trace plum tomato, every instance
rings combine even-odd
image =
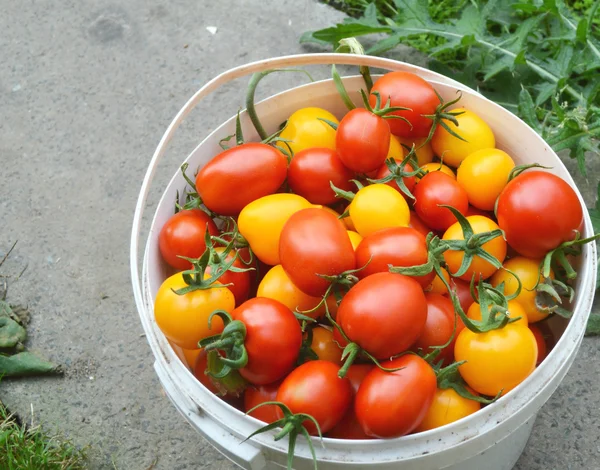
[[[371,370],[363,380],[355,397],[355,410],[358,421],[366,434],[373,437],[384,438],[400,437],[414,431],[424,418],[434,398],[437,387],[436,375],[431,366],[423,359],[417,355],[409,354],[380,364],[386,368],[401,368],[393,372],[386,372],[376,367]]]
[[[279,150],[272,146],[260,143],[245,143],[222,152],[206,164],[198,173],[196,179],[196,189],[205,206],[216,213],[222,215],[236,215],[247,205],[253,201],[267,195],[275,193],[284,182],[287,174],[287,159]]]
[[[339,306],[336,318],[337,322],[350,340],[377,358],[381,359],[388,358],[405,351],[415,342],[422,332],[427,318],[427,302],[421,286],[417,281],[404,275],[383,272],[373,274],[361,280],[351,288],[343,298]]]
[[[315,297],[324,295],[331,282],[318,275],[329,275],[334,276],[355,268],[355,255],[345,227],[341,221],[329,212],[320,208],[310,208],[298,212],[291,216],[283,228],[279,245],[281,264],[286,273],[295,285],[302,291],[307,294]]]
[[[337,187],[345,191],[351,191],[354,186],[350,180],[354,178],[354,173],[344,166],[335,150],[324,148],[308,148],[295,154],[288,168],[288,184],[293,192],[305,198],[311,203],[324,205],[331,204],[337,201],[336,196],[330,185],[331,182]]]
[[[291,115],[287,121],[286,126],[281,133],[280,137],[289,141],[288,143],[294,154],[298,153],[305,149],[318,147],[335,150],[336,131],[328,124],[320,119],[324,119],[339,125],[338,119],[328,111],[317,107],[308,107],[297,110]],[[281,149],[288,151],[288,147],[285,143],[281,142],[277,144]]]
[[[399,192],[384,184],[372,184],[359,190],[356,194],[349,207],[349,215],[356,230],[361,236],[365,237],[378,230],[389,227],[401,226],[405,227],[409,225],[410,217],[410,212],[406,201]]]
[[[244,409],[246,412],[263,403],[268,402],[275,401],[278,393],[280,382],[276,382],[274,383],[256,386],[248,386],[245,391],[244,396]],[[249,415],[268,424],[275,422],[279,419],[277,412],[278,407],[274,405],[264,405],[252,411]]]
[[[481,409],[481,404],[477,401],[462,397],[455,390],[451,389],[437,389],[434,396],[432,403],[424,418],[414,431],[418,432],[422,432],[441,427],[473,414]]]
[[[310,415],[316,420],[323,434],[331,430],[344,416],[352,402],[352,386],[348,378],[338,378],[338,366],[330,362],[321,360],[317,360],[304,363],[295,369],[284,379],[279,388],[276,399],[288,407],[294,414],[303,413]],[[317,429],[312,421],[306,420],[303,424],[311,436],[317,434]],[[278,408],[278,418],[284,417],[282,411]]]
[[[312,329],[312,339],[311,348],[317,355],[320,360],[328,361],[341,366],[342,362],[341,358],[343,350],[334,340],[332,330],[322,326],[318,326]]]

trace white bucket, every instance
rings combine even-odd
[[[167,394],[177,408],[196,429],[224,455],[243,468],[256,470],[281,468],[286,466],[287,440],[273,441],[274,432],[259,435],[244,443],[243,439],[264,424],[232,407],[211,393],[196,380],[171,347],[153,320],[153,299],[159,286],[166,276],[166,268],[161,259],[158,247],[158,235],[161,227],[171,214],[176,192],[186,186],[180,172],[171,179],[156,210],[144,252],[141,280],[138,265],[141,221],[153,176],[171,138],[182,121],[203,98],[231,80],[256,72],[277,68],[324,64],[366,65],[383,69],[410,71],[430,81],[446,100],[453,99],[458,88],[464,91],[460,105],[480,114],[494,131],[498,147],[508,152],[517,163],[535,162],[554,167],[551,171],[566,180],[576,191],[582,204],[583,200],[567,170],[552,149],[530,128],[511,113],[457,82],[422,68],[388,59],[340,54],[312,54],[277,58],[251,63],[225,72],[202,87],[177,114],[159,143],[143,182],[136,208],[132,230],[130,260],[134,295],[146,336],[155,357],[155,369]],[[455,423],[431,431],[389,440],[348,441],[325,438],[322,445],[313,437],[320,470],[356,468],[410,470],[458,469],[463,470],[508,470],[514,466],[525,446],[538,411],[556,389],[573,362],[583,337],[593,298],[596,275],[596,246],[592,243],[584,246],[581,258],[572,318],[568,323],[557,316],[550,321],[553,329],[561,338],[546,359],[529,378],[508,394],[480,411]],[[255,107],[267,132],[273,132],[294,110],[308,106],[322,107],[341,117],[346,110],[331,79],[294,88],[264,100]],[[220,139],[235,132],[235,119],[231,118],[208,136],[187,158],[191,170],[203,165],[222,150],[217,146]],[[296,447],[294,467],[301,470],[314,468],[306,440],[300,436]],[[364,86],[361,77],[351,77],[344,80],[351,97],[359,104],[358,90]],[[251,141],[257,137],[244,112],[242,121],[246,138]],[[586,211],[584,236],[592,236],[591,222]]]

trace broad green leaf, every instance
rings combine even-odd
[[[587,40],[588,26],[588,22],[587,18],[582,18],[577,25],[576,33],[576,37],[579,42],[583,44],[586,44]]]
[[[554,83],[550,83],[546,82],[539,85],[535,87],[538,92],[535,102],[536,106],[539,106],[543,104],[555,94],[556,90],[556,86]]]
[[[46,374],[59,374],[63,372],[60,367],[40,357],[33,353],[27,351],[9,356],[0,354],[0,376],[13,377],[28,376]]]
[[[403,36],[397,34],[393,34],[388,37],[379,41],[366,51],[366,55],[381,55],[397,46],[397,45],[401,43]]]
[[[376,33],[383,33],[392,31],[390,27],[382,26],[373,26],[357,22],[355,23],[342,23],[332,27],[313,32],[308,35],[301,38],[301,42],[310,42],[314,39],[328,43],[337,46],[338,42],[342,39]]]
[[[518,106],[519,113],[524,121],[528,124],[535,130],[538,132],[540,131],[540,125],[536,115],[535,106],[531,95],[527,89],[523,87],[519,95],[519,108]]]
[[[498,60],[494,61],[491,66],[483,69],[482,71],[485,72],[484,81],[487,81],[494,77],[498,74],[504,70],[512,70],[514,63],[513,59],[508,56],[504,56]]]

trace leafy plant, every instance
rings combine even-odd
[[[600,83],[595,77],[600,67],[600,44],[594,24],[600,2],[593,2],[586,16],[578,17],[560,0],[518,2],[514,0],[471,1],[455,15],[434,19],[426,3],[419,0],[394,0],[366,5],[360,18],[347,18],[344,22],[332,27],[304,34],[300,42],[316,42],[336,47],[340,39],[382,33],[388,36],[377,41],[366,53],[376,55],[382,54],[402,43],[419,46],[414,41],[423,37],[436,38],[437,42],[422,42],[420,48],[430,56],[430,67],[470,86],[517,114],[541,135],[556,151],[569,150],[571,157],[576,158],[581,172],[586,173],[585,152],[600,153],[597,139],[600,135]]]

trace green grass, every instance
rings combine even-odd
[[[84,470],[86,466],[86,458],[84,452],[76,448],[72,443],[59,437],[46,434],[39,426],[27,426],[20,424],[14,416],[10,414],[0,401],[0,469],[5,470]]]

